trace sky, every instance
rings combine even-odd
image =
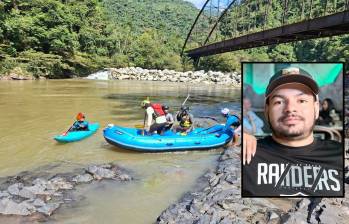
[[[229,0],[225,0],[221,1],[215,0],[211,0],[208,4],[208,5],[212,5],[212,4],[216,6],[217,6],[220,1],[220,6],[221,10],[223,7],[223,9],[227,8],[224,6],[227,6],[233,1]],[[183,0],[185,1],[193,3],[198,9],[201,9],[204,4],[207,1],[205,0]]]
[[[193,3],[197,8],[201,9],[203,5],[206,1],[207,0],[183,0],[186,1]]]

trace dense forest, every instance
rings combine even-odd
[[[185,37],[199,10],[189,3],[181,0],[86,0],[2,0],[0,4],[0,74],[4,74],[14,71],[52,78],[61,78],[74,76],[83,76],[106,67],[114,67],[137,66],[145,68],[184,70],[182,69],[194,69],[191,60],[181,59],[180,54]],[[240,60],[269,61],[314,61],[318,60],[345,61],[349,56],[349,36],[340,36],[258,48],[202,58],[197,69],[207,69],[227,71],[239,70]],[[234,20],[233,16],[235,11],[231,11],[217,31],[217,35],[229,37],[235,27],[228,23]],[[277,10],[270,10],[276,14],[268,20],[268,24],[275,24],[278,20]],[[272,0],[274,9],[281,8],[281,1]],[[258,10],[251,8],[257,16],[266,10]],[[238,24],[249,24],[253,22],[245,19]],[[192,47],[199,44],[192,41]]]
[[[0,2],[0,75],[15,69],[21,68],[21,72],[52,78],[69,77],[73,75],[82,76],[106,67],[139,66],[145,68],[153,68],[162,69],[167,68],[181,70],[182,67],[180,53],[184,37],[198,11],[192,4],[178,0],[167,0],[155,1],[151,0],[141,1],[121,0],[117,1],[107,0],[103,1],[93,0],[6,0]]]

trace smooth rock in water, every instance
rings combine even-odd
[[[233,220],[229,219],[228,217],[224,217],[219,223],[220,224],[229,224],[234,223]],[[235,223],[237,223],[236,221]]]
[[[24,188],[20,190],[18,195],[24,198],[32,199],[35,198],[35,194],[31,191],[26,188]]]
[[[305,199],[301,199],[301,200],[297,202],[296,208],[299,209],[303,209],[307,207],[310,202],[310,200]]]
[[[37,195],[42,194],[46,194],[46,184],[45,186],[40,184],[36,184],[36,185],[28,187],[24,187],[23,190],[29,191],[34,194]]]
[[[64,190],[68,190],[73,189],[74,186],[70,183],[65,180],[64,178],[60,177],[56,177],[52,179],[48,182],[52,184],[51,188],[49,188],[47,189],[56,190],[62,189]]]
[[[238,178],[236,176],[232,175],[227,175],[227,177],[225,179],[228,183],[233,184],[236,182],[237,182]]]
[[[92,181],[93,179],[93,177],[89,174],[85,174],[81,175],[78,175],[74,177],[72,181],[78,183],[87,183]]]
[[[109,178],[109,179],[115,177],[116,173],[108,169],[103,168],[96,166],[90,166],[89,168],[88,166],[87,172],[91,173],[92,174],[93,174],[96,179]]]
[[[11,195],[6,191],[0,191],[0,198],[8,197]]]
[[[133,179],[128,175],[126,174],[121,174],[118,178],[122,181],[129,181]]]
[[[209,182],[211,187],[213,187],[217,185],[219,181],[221,176],[223,175],[221,174],[218,175],[213,177],[209,180]]]
[[[200,224],[209,224],[211,219],[210,215],[206,214],[200,217],[200,219],[195,223]]]
[[[271,220],[273,222],[277,222],[278,223],[280,219],[279,215],[276,213],[272,211],[270,211],[268,215],[268,220],[269,220],[268,224]]]
[[[35,185],[38,185],[45,186],[45,188],[48,183],[48,181],[44,179],[40,178],[38,178],[36,179],[32,182],[34,186]]]
[[[14,195],[18,195],[20,191],[23,187],[23,184],[21,183],[17,183],[10,185],[7,190],[10,194]]]
[[[57,209],[59,208],[60,204],[58,203],[49,203],[43,206],[36,210],[39,212],[45,214],[49,216]]]
[[[46,205],[44,201],[42,199],[38,198],[34,200],[36,201],[33,202],[33,205],[37,207],[41,207]]]
[[[12,200],[6,198],[0,201],[0,214],[9,215],[22,215],[24,216],[32,214],[36,210],[34,206],[26,202],[17,203],[12,201]]]

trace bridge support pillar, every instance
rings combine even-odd
[[[199,65],[200,57],[195,57],[194,59],[193,57],[194,66],[195,70],[197,70]]]

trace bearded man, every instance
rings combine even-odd
[[[334,196],[343,197],[343,148],[340,142],[326,140],[322,140],[314,138],[313,130],[316,122],[319,116],[319,87],[310,74],[299,68],[291,67],[280,71],[272,76],[267,87],[265,95],[264,113],[267,121],[272,131],[272,135],[257,141],[257,148],[256,153],[250,164],[243,166],[242,196]]]

